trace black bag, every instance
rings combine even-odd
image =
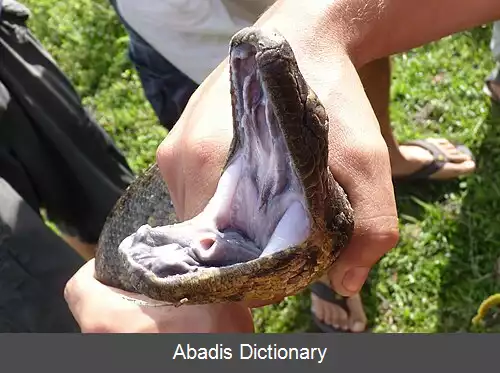
[[[5,20],[10,21],[17,23],[26,23],[29,18],[30,18],[31,14],[30,10],[24,5],[14,0],[0,0],[0,18]]]

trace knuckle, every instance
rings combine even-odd
[[[63,294],[64,298],[67,303],[70,303],[72,298],[72,289],[73,285],[72,283],[72,279],[70,279],[66,284],[64,288]]]
[[[184,219],[186,214],[191,215],[193,209],[197,211],[201,208],[200,196],[208,191],[212,184],[215,186],[217,174],[212,171],[219,168],[218,157],[223,153],[218,150],[219,142],[210,138],[200,138],[199,135],[186,137],[180,136],[164,140],[160,148],[157,152],[157,161],[160,171],[169,191],[171,200],[180,219]]]
[[[380,251],[385,252],[391,249],[396,246],[399,240],[399,229],[396,216],[392,216],[386,218],[380,217],[377,219],[380,224],[374,224],[370,226],[367,230],[367,234],[366,236],[371,242],[372,247],[376,247],[380,248]]]
[[[177,157],[175,153],[178,153],[177,149],[175,136],[169,134],[163,141],[158,148],[156,152],[156,161],[163,177],[168,180],[168,179],[173,177],[177,166],[179,165],[175,161]]]
[[[217,151],[217,143],[205,138],[200,139],[194,139],[188,142],[189,159],[190,167],[196,170],[200,170],[204,169],[212,164],[214,160],[214,156]]]
[[[363,176],[371,178],[380,178],[382,170],[390,172],[390,163],[388,149],[384,142],[372,142],[369,144],[362,144],[356,148],[352,148],[348,155],[354,164],[354,166]]]
[[[399,229],[396,227],[392,228],[387,228],[380,234],[379,235],[380,244],[389,248],[392,248],[397,245],[400,236],[399,235]]]
[[[163,177],[168,181],[176,179],[179,173],[189,170],[194,170],[198,171],[205,168],[213,163],[215,154],[217,154],[218,143],[209,139],[203,138],[199,139],[194,137],[183,138],[178,136],[172,136],[168,135],[157,150],[156,155],[157,162]]]
[[[68,280],[63,290],[63,296],[66,302],[70,307],[71,308],[77,302],[78,298],[78,284],[74,276]]]

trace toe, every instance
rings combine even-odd
[[[367,322],[367,318],[364,310],[361,297],[357,294],[347,299],[347,306],[349,314],[349,327],[352,332],[361,332],[365,330]]]
[[[444,165],[441,170],[430,176],[431,179],[450,179],[469,174],[474,172],[476,166],[474,161],[469,160],[464,162],[460,163],[449,162]]]
[[[347,330],[349,326],[349,321],[347,313],[343,309],[336,305],[318,298],[316,295],[312,294],[311,297],[311,310],[318,319],[325,324],[333,327],[339,329],[339,328]]]
[[[313,292],[311,294],[311,311],[316,318],[322,323],[331,327],[345,331],[348,331],[354,327],[354,331],[360,331],[364,330],[366,323],[366,317],[364,313],[362,304],[359,295],[355,296],[350,299],[346,299],[347,303],[342,302],[341,304],[333,303],[330,301],[323,299]],[[326,281],[322,281],[326,286]],[[332,294],[335,294],[331,288]],[[322,291],[327,291],[326,288]]]
[[[441,180],[450,179],[469,174],[475,171],[476,165],[471,155],[468,151],[460,149],[461,147],[453,144],[448,140],[444,138],[430,138],[425,140],[428,143],[432,144],[440,149],[445,155],[448,161],[442,168],[429,177],[430,179]],[[391,164],[394,177],[403,177],[414,173],[431,163],[433,159],[432,153],[428,150],[421,146],[407,144],[409,145],[401,145],[399,149],[404,160],[395,161]]]
[[[320,321],[324,322],[325,320],[325,316],[324,307],[322,307],[321,302],[321,301],[316,295],[312,294],[311,295],[311,311]]]
[[[459,163],[467,161],[472,160],[472,159],[471,155],[464,152],[455,146],[452,147],[445,151],[446,154],[448,159],[452,162]]]
[[[453,148],[453,145],[448,139],[444,138],[428,138],[430,139],[426,139],[426,141],[442,148]]]
[[[472,160],[472,158],[467,154],[462,152],[455,148],[454,149],[446,153],[449,161],[455,163],[460,163]]]
[[[343,330],[348,330],[349,328],[349,318],[347,313],[344,309],[339,306],[334,304],[331,304],[327,307],[331,308],[331,312],[333,312],[336,316],[336,320],[339,328]]]
[[[329,303],[316,296],[315,294],[311,294],[311,311],[316,317],[320,321],[327,325],[332,326],[335,328],[339,328],[339,324],[337,314],[333,308],[329,307]]]
[[[339,328],[339,316],[336,309],[331,307],[327,307],[325,304],[325,314],[329,315],[328,316],[328,317],[325,321],[327,324],[337,329]]]
[[[455,145],[446,139],[431,139],[433,138],[425,140],[439,147],[446,155],[448,159],[452,162],[459,163],[467,161],[472,159],[470,155],[462,151]]]

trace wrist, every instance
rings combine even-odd
[[[320,69],[320,74],[324,77],[325,73],[332,72],[335,67],[331,65],[332,61],[351,62],[357,69],[372,59],[371,55],[376,54],[376,49],[371,47],[372,42],[364,42],[370,40],[369,36],[382,7],[381,2],[367,2],[363,0],[345,0],[317,0],[313,1],[293,0],[278,0],[273,6],[268,9],[256,23],[257,27],[269,27],[276,28],[287,40],[291,45],[301,69],[307,69],[308,64],[314,66],[315,70]],[[309,75],[308,71],[304,71],[305,75]]]
[[[352,38],[347,30],[347,24],[342,17],[334,17],[335,7],[338,1],[318,1],[288,0],[282,1],[278,0],[256,23],[256,27],[273,28],[283,35],[292,48],[300,70],[308,83],[326,106],[332,92],[338,91],[337,83],[341,81],[346,69],[350,70],[352,66],[351,43]]]
[[[299,68],[308,84],[315,92],[325,107],[330,120],[329,140],[330,144],[330,164],[333,165],[336,176],[343,185],[348,185],[352,175],[361,164],[368,168],[372,167],[369,157],[375,153],[384,153],[386,149],[377,120],[369,102],[358,74],[357,69],[366,57],[359,54],[361,44],[366,38],[366,34],[372,25],[358,27],[358,21],[353,20],[352,14],[357,12],[352,8],[347,9],[345,0],[319,1],[287,0],[278,2],[266,12],[255,26],[276,28],[290,44],[297,60]],[[361,6],[360,0],[349,0],[352,6]]]

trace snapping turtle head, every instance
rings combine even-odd
[[[231,40],[229,61],[233,115],[233,139],[226,164],[214,195],[202,213],[189,221],[156,227],[144,225],[122,241],[118,248],[100,248],[107,251],[107,265],[98,266],[101,279],[107,279],[122,288],[144,294],[151,298],[174,303],[206,303],[247,300],[268,300],[295,294],[326,271],[349,241],[353,227],[352,209],[345,194],[328,169],[328,118],[324,108],[299,71],[292,49],[280,34],[251,27],[238,32]]]

